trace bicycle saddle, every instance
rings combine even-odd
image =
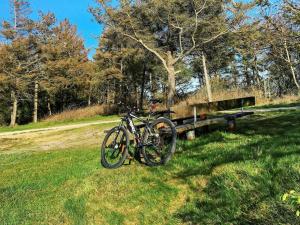
[[[150,99],[150,103],[155,104],[164,102],[162,100],[158,99]]]

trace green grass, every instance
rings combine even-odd
[[[268,109],[286,107],[295,107],[300,106],[300,100],[298,100],[298,101],[290,103],[273,104],[259,105],[255,106],[245,107],[245,109]]]
[[[167,166],[156,168],[149,168],[137,163],[126,165],[116,170],[106,170],[99,165],[99,152],[97,148],[83,148],[37,153],[8,154],[0,155],[0,218],[1,224],[244,224],[300,224],[300,219],[296,217],[295,212],[291,206],[281,201],[281,196],[289,190],[300,191],[300,112],[279,112],[253,116],[249,119],[239,121],[239,130],[234,134],[225,132],[224,129],[215,130],[191,142],[179,141],[176,154]]]
[[[32,123],[24,125],[19,125],[15,127],[3,126],[1,127],[0,125],[0,132],[20,131],[32,129],[46,128],[56,126],[61,126],[65,125],[78,124],[86,122],[106,121],[111,120],[115,120],[119,119],[119,117],[115,115],[109,116],[102,116],[98,115],[93,117],[81,119],[73,120],[53,121],[43,121],[36,123]]]

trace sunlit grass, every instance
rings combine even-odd
[[[92,147],[81,147],[59,151],[20,154],[0,155],[0,221],[4,224],[185,224],[300,224],[300,220],[296,216],[292,207],[281,201],[282,195],[290,190],[300,191],[300,112],[281,112],[254,115],[249,119],[239,120],[238,131],[234,134],[225,132],[223,128],[201,136],[193,142],[179,141],[176,154],[169,164],[163,167],[155,168],[150,168],[135,162],[131,165],[126,165],[116,170],[107,170],[102,168],[99,163],[99,149]]]

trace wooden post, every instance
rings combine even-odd
[[[193,107],[194,119],[194,125],[197,121],[197,107],[195,106]]]
[[[242,98],[241,103],[241,110],[243,113],[244,109],[244,100]]]
[[[236,129],[236,123],[235,119],[232,119],[227,121],[228,129],[229,132],[234,132]]]
[[[188,140],[190,141],[195,139],[195,129],[191,130],[186,133],[187,140]],[[197,107],[195,106],[193,106],[194,122],[194,127],[196,126],[197,118]]]
[[[186,134],[187,140],[189,140],[190,141],[195,139],[195,130],[190,130],[192,131],[188,131]]]

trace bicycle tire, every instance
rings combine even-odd
[[[104,168],[110,169],[114,169],[118,168],[123,165],[124,162],[128,156],[129,139],[129,135],[127,131],[124,127],[116,127],[114,128],[113,128],[108,132],[103,141],[101,148],[101,163]],[[118,152],[122,154],[118,161],[115,163],[113,163],[109,162],[108,157],[106,153],[106,146],[109,139],[115,132],[118,132],[118,135],[122,132],[124,136],[121,137],[122,140],[120,141],[123,143],[114,143],[113,150],[113,155],[115,150],[116,152],[116,146],[118,146]],[[120,151],[119,147],[120,149],[121,147],[121,153]],[[116,140],[118,137],[117,135]],[[122,139],[125,138],[125,140]]]
[[[170,130],[171,134],[169,138],[170,138],[170,145],[167,150],[165,155],[161,156],[159,160],[160,161],[157,161],[153,159],[153,155],[149,153],[149,146],[146,145],[147,140],[148,142],[149,136],[149,132],[145,131],[145,134],[143,140],[144,145],[141,150],[143,156],[146,164],[149,166],[154,166],[165,165],[171,158],[175,152],[176,148],[176,141],[177,135],[176,128],[172,121],[166,118],[161,117],[152,122],[149,128],[150,128],[151,131],[157,125],[161,123],[167,124]],[[161,140],[162,136],[160,133],[160,138]]]

